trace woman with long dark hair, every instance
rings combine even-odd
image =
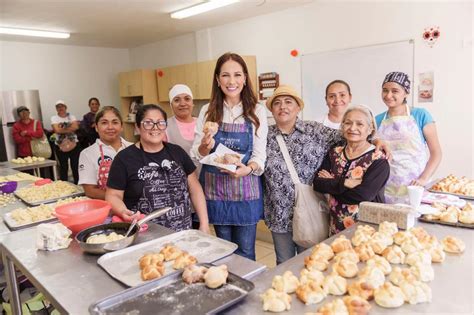
[[[204,189],[210,222],[214,225],[217,236],[235,243],[239,246],[236,253],[245,257],[255,260],[255,249],[256,225],[263,215],[263,206],[261,176],[263,172],[266,156],[266,141],[268,129],[265,107],[257,103],[257,98],[252,88],[246,63],[241,56],[234,53],[226,53],[219,58],[215,68],[210,103],[203,107],[198,118],[196,128],[196,135],[191,152],[192,157],[198,160],[207,155],[214,152],[218,144],[222,144],[243,156],[240,162],[236,162],[237,168],[234,173],[204,164],[200,176],[200,181]],[[209,128],[204,128],[208,121],[219,125],[215,133]]]

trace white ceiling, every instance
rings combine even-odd
[[[287,9],[314,1],[312,0],[242,0],[235,4],[196,16],[181,20],[170,19],[170,13],[199,3],[204,0],[0,0],[0,26],[70,32],[72,36],[68,39],[43,39],[32,37],[5,35],[0,35],[0,40],[23,41],[45,43],[53,43],[70,45],[95,46],[121,48],[130,48],[181,35],[214,26],[230,23],[247,18]],[[291,23],[291,21],[278,21],[282,23]]]

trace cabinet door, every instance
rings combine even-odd
[[[133,71],[128,72],[129,83],[129,87],[128,85],[129,91],[129,96],[139,96],[143,95],[143,71],[141,70],[137,70]]]
[[[197,75],[198,87],[197,92],[195,98],[198,99],[210,99],[212,87],[212,84],[214,79],[214,70],[217,60],[210,60],[212,61],[199,62],[197,65]]]
[[[249,78],[250,78],[253,89],[256,95],[258,95],[257,84],[257,76],[256,61],[256,57],[254,56],[242,56],[247,66],[249,74]]]
[[[172,81],[171,83],[172,77],[173,67],[168,67],[164,68],[160,68],[157,72],[158,97],[160,102],[168,102],[169,100],[169,90],[170,90],[172,86]],[[158,71],[162,71],[162,76],[158,76]]]
[[[128,77],[128,72],[123,72],[119,73],[119,93],[121,97],[125,97],[129,96],[128,83],[129,82]]]

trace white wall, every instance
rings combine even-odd
[[[426,107],[436,119],[444,156],[437,175],[442,176],[452,173],[474,178],[473,108],[472,85],[472,35],[473,3],[469,1],[436,3],[432,1],[426,2],[323,2],[319,2],[263,16],[253,18],[197,32],[194,37],[190,36],[170,39],[166,41],[131,49],[131,64],[149,67],[158,67],[186,63],[205,55],[215,58],[227,51],[234,51],[238,53],[256,55],[258,72],[277,71],[280,75],[280,81],[301,89],[300,59],[290,56],[290,50],[297,49],[303,54],[397,41],[411,38],[415,39],[415,74],[427,71],[435,71],[435,100],[433,104],[422,105],[415,102],[415,106]],[[427,26],[440,26],[441,37],[433,48],[429,48],[423,41],[421,35]],[[306,106],[325,106],[322,99],[320,104],[309,104]],[[418,79],[416,76],[413,81],[415,91]],[[181,61],[176,55],[186,55]],[[193,46],[200,50],[192,52]],[[380,98],[373,102],[381,102]]]
[[[118,72],[130,70],[129,49],[116,49],[58,45],[39,44],[35,43],[0,41],[0,90],[24,90],[35,89],[39,90],[43,117],[46,126],[50,129],[50,117],[56,113],[54,104],[58,99],[62,99],[67,103],[69,112],[75,115],[79,119],[89,111],[87,102],[90,97],[96,97],[100,100],[102,105],[120,105],[119,100]]]

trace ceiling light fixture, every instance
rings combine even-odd
[[[54,38],[61,38],[65,39],[70,37],[70,33],[58,32],[45,31],[33,30],[24,29],[10,28],[0,27],[0,34],[16,35],[27,36],[43,37]]]
[[[240,0],[211,0],[206,2],[199,4],[171,13],[171,18],[177,19],[181,19],[200,14],[209,11],[222,7],[238,2]]]

